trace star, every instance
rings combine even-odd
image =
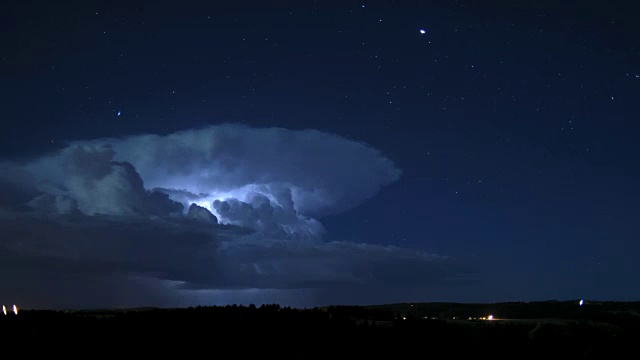
[[[426,34],[426,30],[422,29],[421,29],[418,31],[422,34]]]
[[[117,116],[121,116],[121,112],[119,110],[117,113]]]

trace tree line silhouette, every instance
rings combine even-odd
[[[488,352],[493,357],[535,358],[552,355],[573,358],[605,356],[609,358],[632,348],[640,337],[640,318],[632,313],[595,312],[582,318],[535,322],[497,321],[467,322],[441,318],[421,317],[410,311],[416,306],[401,307],[392,305],[376,307],[352,306],[333,306],[322,308],[298,309],[270,304],[257,307],[236,305],[166,309],[139,309],[72,311],[24,310],[18,315],[0,317],[0,342],[20,347],[25,352],[67,353],[87,349],[94,355],[127,354],[134,349],[142,354],[198,354],[204,351],[215,358],[274,355],[283,358],[324,358],[328,356],[414,358],[453,356],[482,356]]]

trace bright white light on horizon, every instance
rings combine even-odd
[[[7,314],[6,308],[3,304],[2,308],[4,315],[8,315]]]
[[[579,306],[583,306],[584,302],[585,301],[581,299],[579,303]]]
[[[18,315],[18,309],[16,305],[14,303],[13,307],[13,311],[15,315]]]
[[[487,320],[493,320],[494,319],[493,315],[489,315],[487,318]]]

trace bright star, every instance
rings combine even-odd
[[[426,34],[426,30],[422,29],[419,30],[421,34]]]
[[[121,114],[121,113],[119,110],[117,113],[117,116],[120,116]]]

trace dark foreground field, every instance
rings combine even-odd
[[[464,356],[499,358],[608,358],[635,357],[640,340],[640,303],[593,302],[580,307],[577,302],[551,302],[532,303],[470,304],[435,303],[386,305],[363,307],[332,307],[308,309],[282,308],[278,305],[252,306],[201,307],[180,309],[144,309],[89,311],[55,311],[29,310],[0,317],[0,339],[4,349],[25,356],[36,353],[49,356],[68,355],[91,357],[140,355],[145,356],[204,356],[210,358],[243,358],[249,356],[267,356],[277,358],[373,357],[378,358],[457,358]],[[481,320],[492,314],[495,320]]]

